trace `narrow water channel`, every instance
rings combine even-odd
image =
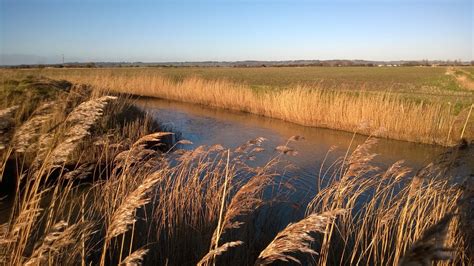
[[[208,145],[219,144],[226,148],[233,149],[248,141],[257,137],[263,137],[267,139],[264,145],[265,150],[253,164],[263,163],[275,155],[275,147],[285,144],[289,137],[297,135],[304,137],[304,141],[290,142],[289,146],[299,153],[295,156],[285,156],[285,158],[297,168],[291,174],[310,182],[318,177],[320,169],[324,170],[325,164],[321,167],[323,161],[329,149],[336,147],[330,154],[327,161],[335,160],[336,158],[344,155],[349,147],[353,148],[365,141],[368,137],[356,135],[353,139],[354,134],[341,131],[302,126],[276,119],[245,113],[205,107],[198,105],[184,103],[159,99],[142,98],[135,101],[137,105],[151,114],[154,119],[163,126],[181,134],[181,138],[189,140],[194,144],[183,147],[191,149],[201,145]],[[383,139],[379,139],[378,144],[371,149],[378,155],[373,162],[379,166],[386,167],[400,160],[404,160],[406,165],[415,169],[423,166],[430,162],[446,148],[438,146]]]
[[[210,145],[219,144],[226,148],[234,149],[252,139],[263,137],[267,139],[263,144],[264,151],[253,161],[247,162],[252,166],[262,165],[272,158],[277,155],[276,146],[285,145],[291,136],[303,136],[304,140],[292,142],[287,145],[299,153],[294,156],[283,156],[283,160],[294,167],[286,169],[284,174],[290,177],[314,191],[315,185],[320,172],[324,173],[326,167],[339,157],[344,155],[349,148],[353,149],[359,144],[363,143],[368,137],[341,131],[301,126],[281,120],[245,113],[205,107],[203,106],[159,99],[142,98],[135,100],[136,105],[145,110],[160,124],[171,131],[179,133],[181,138],[189,140],[194,144],[184,145],[180,148],[192,149],[202,145]],[[439,154],[443,152],[445,148],[438,146],[383,139],[379,139],[377,144],[371,150],[378,155],[373,162],[384,169],[399,160],[404,160],[406,165],[416,170],[430,162]],[[0,209],[0,221],[6,222],[13,197],[8,197],[3,199]],[[329,149],[332,150],[323,166],[322,164]]]

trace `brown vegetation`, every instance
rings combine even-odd
[[[208,80],[192,76],[176,81],[150,71],[117,72],[105,69],[98,72],[84,72],[71,70],[63,72],[50,72],[52,76],[75,82],[89,84],[98,89],[109,91],[188,102],[213,107],[242,111],[293,122],[302,125],[335,129],[367,135],[416,142],[445,145],[451,145],[457,142],[461,138],[463,126],[467,124],[469,130],[465,131],[462,137],[472,139],[474,119],[468,112],[470,105],[464,106],[460,113],[459,106],[451,103],[410,100],[397,94],[360,90],[355,89],[351,91],[328,89],[321,85],[295,85],[290,88],[277,90],[254,90],[244,83],[235,83],[221,79],[217,80]]]
[[[51,265],[92,264],[148,264],[191,265],[196,264],[237,265],[290,260],[307,264],[331,264],[390,265],[407,262],[421,256],[425,259],[449,259],[445,263],[453,265],[470,264],[474,259],[467,242],[472,223],[465,210],[473,191],[470,173],[462,180],[463,172],[457,172],[458,165],[472,167],[472,144],[464,143],[451,149],[439,159],[413,175],[400,161],[384,170],[373,165],[371,147],[377,143],[373,138],[333,163],[326,175],[316,177],[324,181],[321,189],[312,195],[310,203],[299,210],[301,215],[292,216],[293,225],[266,222],[282,218],[271,214],[279,205],[274,202],[290,201],[291,187],[284,176],[278,175],[285,153],[279,150],[266,165],[256,168],[247,166],[245,158],[254,153],[264,138],[252,140],[233,151],[225,150],[222,146],[200,147],[193,150],[171,150],[165,142],[168,132],[152,132],[152,126],[144,114],[122,123],[118,116],[128,108],[124,97],[114,99],[94,92],[82,95],[32,126],[34,138],[20,138],[40,147],[41,152],[14,145],[21,142],[10,140],[2,151],[3,165],[15,163],[16,172],[2,172],[2,180],[16,180],[15,192],[8,195],[15,197],[8,220],[1,225],[0,262],[10,265],[46,263]],[[34,112],[22,120],[18,115],[9,131],[14,131],[15,139],[38,112]],[[74,90],[65,92],[68,100],[76,97]],[[303,94],[326,95],[322,93],[299,90]],[[42,109],[43,100],[30,110]],[[450,256],[435,256],[449,250]],[[19,108],[6,114],[29,108]],[[81,172],[87,172],[85,182]],[[208,83],[200,88],[210,88]],[[250,94],[242,93],[243,99]]]

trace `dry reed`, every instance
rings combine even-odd
[[[232,242],[228,242],[208,252],[196,265],[200,266],[203,265],[207,265],[211,259],[215,259],[215,257],[220,255],[222,254],[231,248],[244,244],[243,243],[242,241],[234,241]]]
[[[445,243],[447,236],[449,224],[454,215],[448,214],[439,221],[428,229],[422,234],[421,238],[417,240],[402,258],[399,265],[404,266],[431,265],[433,261],[445,260],[449,260],[453,258],[452,249],[445,247]]]
[[[69,226],[65,221],[60,221],[54,225],[50,231],[45,237],[41,244],[34,250],[31,256],[23,265],[39,265],[44,264],[49,261],[50,262],[52,261],[55,255],[60,253],[62,249],[77,242],[77,239],[75,239],[77,232],[76,232],[80,226],[76,224]]]
[[[260,172],[253,177],[236,192],[229,204],[227,208],[220,228],[217,226],[212,239],[211,245],[215,247],[218,242],[220,237],[228,230],[240,228],[244,223],[243,218],[250,214],[264,204],[265,202],[262,197],[265,188],[271,185],[272,179],[271,181],[272,175],[264,172]]]
[[[258,265],[266,265],[271,264],[278,260],[287,262],[292,261],[302,265],[300,260],[293,256],[292,253],[303,253],[313,255],[319,254],[311,248],[311,243],[315,240],[311,233],[325,233],[328,224],[332,223],[336,216],[344,213],[344,210],[336,210],[319,214],[312,214],[298,222],[289,225],[283,230],[279,232],[273,240],[260,254],[255,264]]]
[[[10,140],[10,134],[8,134],[11,130],[13,127],[13,116],[15,112],[18,108],[20,106],[13,106],[0,110],[0,151],[5,149],[7,144],[9,144]]]
[[[0,241],[0,260],[9,265],[23,264],[25,260],[50,262],[60,264],[105,264],[107,254],[111,262],[137,264],[144,261],[165,264],[206,264],[219,262],[240,252],[247,246],[254,248],[237,260],[235,264],[248,264],[256,261],[262,264],[276,260],[301,261],[295,253],[318,254],[314,262],[320,264],[394,265],[406,262],[413,252],[428,259],[444,257],[449,252],[453,259],[444,263],[451,265],[469,264],[469,244],[472,228],[472,183],[466,182],[462,188],[450,177],[462,158],[469,163],[472,153],[472,144],[465,143],[449,152],[411,177],[408,169],[398,162],[384,170],[374,166],[371,149],[376,143],[371,139],[333,163],[322,177],[316,193],[306,209],[306,217],[277,233],[264,226],[261,232],[252,231],[256,221],[251,219],[267,202],[264,192],[275,184],[276,177],[271,170],[277,160],[272,159],[262,167],[254,168],[247,166],[244,160],[263,150],[261,138],[249,141],[232,152],[219,145],[178,152],[163,147],[163,140],[171,133],[161,132],[148,135],[143,123],[135,121],[111,133],[106,131],[102,137],[85,140],[92,126],[107,115],[103,105],[84,105],[73,107],[70,115],[54,117],[61,123],[51,131],[48,153],[59,159],[39,160],[39,169],[46,169],[52,165],[63,164],[71,154],[60,152],[56,153],[54,149],[77,150],[80,145],[100,150],[97,161],[82,160],[79,155],[72,168],[59,167],[58,178],[45,185],[35,172],[21,171],[16,174],[22,185],[18,185],[12,212],[7,224],[1,226],[4,240]],[[93,185],[77,184],[81,178],[90,174],[107,180],[94,180]],[[321,236],[318,251],[309,246],[317,232],[325,232]],[[460,218],[452,221],[448,231],[447,218],[456,209]],[[89,221],[98,225],[91,238],[87,237]],[[217,90],[228,83],[217,84],[196,80],[204,88],[214,84]],[[333,218],[341,209],[348,210],[337,219]],[[291,148],[286,143],[279,153]],[[138,79],[124,86],[138,84]],[[88,130],[74,130],[77,125]],[[32,135],[43,131],[34,129]],[[288,141],[301,139],[295,136]]]
[[[90,129],[102,115],[104,107],[106,106],[108,101],[118,99],[113,96],[104,96],[99,98],[90,100],[82,103],[71,112],[62,125],[66,128],[61,136],[61,141],[48,155],[48,162],[53,166],[60,166],[66,162],[70,154],[78,145],[83,138],[88,135]],[[53,138],[49,135],[42,140],[47,140],[44,142],[51,142]],[[41,148],[39,153],[45,153],[44,147]],[[40,154],[38,158],[43,158]]]
[[[149,250],[147,249],[142,248],[135,251],[124,259],[120,264],[122,266],[137,266],[141,265],[145,255],[147,254]]]
[[[111,222],[107,229],[107,235],[106,240],[110,241],[109,240],[117,236],[126,232],[129,228],[129,226],[135,222],[134,211],[138,208],[148,203],[151,199],[145,195],[153,188],[153,186],[160,181],[161,175],[157,174],[152,174],[144,180],[142,184],[129,195],[125,198],[124,202],[120,205],[111,218]]]
[[[51,119],[51,115],[57,105],[57,102],[51,101],[52,102],[47,102],[41,105],[35,110],[30,118],[17,129],[13,138],[13,148],[18,152],[23,153],[27,151],[27,149],[34,150],[37,145],[35,145],[42,132],[41,131],[43,126]]]
[[[181,81],[173,81],[163,76],[147,72],[136,72],[132,74],[116,75],[114,70],[103,70],[99,72],[80,72],[72,71],[57,73],[53,76],[81,83],[86,83],[100,89],[143,96],[148,96],[193,103],[222,108],[248,112],[297,123],[302,125],[336,129],[352,132],[356,131],[361,124],[367,124],[366,128],[357,132],[361,134],[370,135],[376,134],[380,137],[426,143],[434,143],[444,145],[451,145],[460,139],[462,126],[454,127],[456,118],[453,114],[452,106],[448,104],[410,101],[388,93],[349,92],[329,90],[323,88],[298,85],[290,89],[258,93],[253,91],[248,85],[238,84],[223,80],[206,80],[196,77],[188,77]],[[472,138],[471,134],[465,137]]]
[[[161,175],[157,174],[151,174],[143,180],[143,183],[138,186],[135,190],[125,197],[122,203],[114,212],[108,225],[103,249],[101,261],[101,265],[104,265],[107,248],[108,244],[112,238],[124,233],[129,230],[130,226],[136,222],[135,216],[134,216],[136,209],[148,203],[152,199],[149,197],[147,197],[147,193],[161,180]]]

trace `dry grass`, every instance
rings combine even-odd
[[[337,224],[338,234],[329,234],[324,237],[321,254],[329,254],[331,248],[335,248],[332,243],[335,237],[344,243],[351,243],[350,250],[343,253],[343,261],[361,264],[397,264],[400,258],[409,247],[411,242],[419,238],[432,224],[457,208],[461,191],[450,182],[448,171],[454,162],[462,161],[463,156],[471,156],[472,150],[465,154],[461,151],[462,147],[458,147],[435,162],[422,169],[412,178],[408,175],[409,171],[399,163],[394,164],[384,172],[370,166],[370,160],[374,156],[368,152],[370,145],[374,144],[369,142],[360,147],[347,159],[341,162],[343,166],[342,170],[337,169],[342,175],[331,177],[331,184],[319,192],[308,207],[308,213],[326,211],[341,208],[353,210],[359,210],[350,216],[344,216],[342,221]],[[450,232],[449,238],[452,244],[463,233],[454,228]],[[460,264],[467,254],[462,252],[462,248],[458,248],[455,256]],[[330,256],[326,257],[321,256],[318,263],[326,263],[331,260]],[[461,243],[457,242],[458,247]]]
[[[449,224],[454,215],[448,214],[434,225],[425,231],[419,240],[417,240],[401,259],[400,265],[430,265],[432,261],[449,260],[453,259],[452,249],[445,247],[445,240],[447,236]]]
[[[1,150],[5,149],[7,144],[9,144],[11,136],[10,132],[13,127],[13,114],[19,106],[13,106],[0,110],[0,150]]]
[[[303,263],[295,257],[291,254],[298,252],[313,255],[319,254],[311,248],[311,243],[315,240],[311,235],[311,233],[319,232],[320,233],[326,233],[325,230],[330,223],[332,223],[336,216],[345,212],[342,210],[336,210],[319,214],[312,214],[296,223],[288,225],[285,229],[278,233],[274,239],[260,254],[256,262],[257,265],[266,265],[271,264],[278,260],[287,262],[291,261],[301,264]]]
[[[221,223],[217,226],[213,236],[213,245],[217,246],[220,237],[228,230],[240,228],[244,223],[242,220],[265,203],[263,199],[263,193],[265,188],[271,185],[272,180],[270,179],[273,177],[264,171],[271,166],[267,165],[262,172],[258,173],[238,190],[232,198]]]
[[[215,257],[222,254],[228,250],[229,249],[243,244],[243,242],[241,241],[236,241],[232,242],[228,242],[208,252],[196,265],[202,266],[200,265],[206,265],[213,259],[215,259]]]
[[[27,259],[24,265],[39,265],[47,263],[49,261],[53,261],[55,256],[59,254],[62,250],[68,246],[77,243],[75,242],[77,232],[81,225],[77,224],[69,226],[66,222],[61,221],[52,226],[52,227],[39,246],[35,248],[31,257]]]
[[[103,114],[103,110],[109,101],[117,99],[115,96],[104,96],[99,98],[89,100],[82,103],[71,112],[60,126],[61,128],[55,132],[57,134],[51,133],[42,135],[39,142],[39,149],[34,162],[33,163],[33,167],[40,164],[39,161],[44,162],[49,162],[46,166],[46,171],[53,167],[61,167],[68,160],[70,155],[77,147],[82,140],[84,138],[90,134],[90,130],[91,128]]]
[[[470,265],[473,259],[469,242],[472,238],[472,176],[456,170],[462,164],[472,167],[472,144],[464,143],[451,149],[439,159],[414,174],[400,161],[385,169],[374,166],[371,147],[377,143],[373,138],[335,161],[323,176],[318,176],[320,187],[305,208],[305,216],[273,217],[271,210],[279,206],[273,202],[292,199],[285,178],[278,175],[282,157],[290,155],[288,142],[275,151],[275,157],[261,167],[249,167],[244,159],[259,153],[264,138],[251,140],[232,152],[218,145],[187,150],[171,150],[165,140],[173,135],[168,132],[149,132],[149,124],[141,117],[123,124],[117,124],[117,115],[124,106],[122,97],[105,106],[101,93],[94,92],[85,99],[69,106],[65,114],[56,113],[51,119],[59,126],[33,131],[38,141],[53,133],[55,141],[46,148],[51,156],[58,147],[68,146],[67,156],[62,153],[51,159],[47,156],[37,162],[39,169],[48,169],[58,159],[61,166],[51,171],[32,171],[28,152],[16,152],[10,143],[8,155],[15,155],[15,161],[8,157],[1,164],[16,163],[18,171],[1,177],[17,179],[15,197],[8,222],[1,226],[0,261],[8,266],[40,262],[56,265],[123,264],[202,265],[241,265],[290,260],[302,263],[324,265],[330,264],[393,265],[414,261],[422,264],[435,259],[451,257],[443,265]],[[78,126],[86,128],[72,141],[69,132]],[[36,116],[16,121],[17,131]],[[293,224],[277,224],[289,217]],[[265,219],[273,220],[274,228],[265,223]],[[301,139],[295,135],[289,141]],[[459,178],[465,176],[464,186]],[[335,218],[342,208],[344,213]],[[87,147],[86,154],[80,150]],[[96,115],[85,115],[90,111]]]
[[[146,249],[138,249],[131,254],[120,263],[120,265],[129,266],[136,266],[141,265],[142,262],[144,257],[148,252],[148,250]]]
[[[444,145],[450,145],[457,142],[461,136],[462,124],[467,120],[472,128],[474,118],[461,114],[456,118],[459,106],[445,102],[437,102],[409,100],[387,92],[366,92],[363,88],[350,91],[329,90],[318,85],[294,85],[290,88],[282,90],[256,91],[244,83],[236,83],[220,79],[208,80],[191,76],[178,81],[172,80],[154,72],[146,71],[132,71],[128,72],[111,70],[89,71],[70,71],[50,72],[53,77],[66,79],[75,82],[86,83],[103,90],[134,94],[200,104],[213,107],[242,111],[284,120],[303,125],[335,129],[386,138],[425,143],[434,143]],[[463,136],[469,139],[473,137],[471,131]]]
[[[160,181],[162,175],[156,174],[152,174],[143,180],[143,181],[135,190],[125,197],[123,203],[119,205],[112,215],[107,227],[107,232],[105,238],[105,240],[101,262],[101,266],[105,264],[105,257],[107,246],[111,239],[127,232],[130,228],[130,226],[136,222],[134,214],[135,214],[136,209],[148,203],[152,198],[145,196],[153,186]],[[135,256],[129,255],[133,257]]]
[[[23,153],[27,151],[27,149],[31,147],[33,143],[36,143],[41,135],[41,130],[44,124],[46,124],[52,117],[52,113],[54,112],[54,108],[57,103],[55,102],[48,102],[41,105],[34,111],[32,116],[15,131],[13,142],[13,148],[17,151],[15,152]],[[37,148],[36,146],[32,149]]]

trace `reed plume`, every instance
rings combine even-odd
[[[155,132],[157,133],[152,133],[144,136],[138,139],[132,146],[133,147],[141,147],[150,149],[153,148],[157,148],[165,144],[163,142],[163,137],[175,135],[171,132]]]
[[[107,229],[105,239],[101,260],[101,265],[104,265],[106,252],[108,244],[112,238],[113,238],[128,231],[129,227],[136,222],[135,216],[134,214],[136,209],[148,203],[152,199],[149,197],[147,197],[148,192],[160,181],[162,177],[160,173],[159,172],[148,175],[138,187],[127,196],[124,199],[120,206],[113,213]]]
[[[81,180],[86,178],[90,175],[91,175],[97,165],[94,163],[85,163],[83,164],[82,164],[78,167],[77,168],[62,175],[62,178],[66,180]]]
[[[250,214],[264,204],[262,197],[263,190],[273,181],[271,179],[272,175],[262,172],[260,172],[239,189],[233,197],[225,213],[221,228],[216,228],[212,237],[211,246],[215,246],[219,239],[227,230],[240,228],[245,223],[240,219],[243,217]]]
[[[47,122],[51,120],[51,115],[54,111],[58,103],[55,101],[51,101],[42,104],[34,111],[30,118],[17,129],[13,137],[13,148],[18,152],[23,153],[28,150],[33,150],[37,147],[37,143],[38,139],[41,135],[41,129]]]
[[[314,240],[314,237],[310,235],[316,232],[325,233],[328,224],[333,222],[337,215],[342,215],[345,211],[341,209],[330,211],[319,214],[312,214],[296,223],[288,225],[285,229],[278,233],[271,243],[261,252],[255,264],[258,265],[264,265],[271,264],[278,260],[285,261],[285,262],[292,261],[301,264],[301,261],[292,255],[292,253],[304,253],[312,255],[317,255],[318,253],[311,248],[311,244]]]
[[[54,166],[60,165],[66,162],[70,153],[74,150],[82,139],[89,134],[90,129],[103,114],[103,110],[109,101],[117,99],[115,96],[104,96],[99,98],[90,100],[82,103],[73,110],[68,116],[64,122],[65,126],[68,127],[63,136],[64,140],[51,151],[49,162]]]
[[[89,130],[103,114],[103,110],[110,100],[114,100],[118,98],[114,96],[104,96],[99,98],[89,100],[80,104],[71,112],[60,126],[56,135],[54,132],[50,132],[41,136],[39,142],[39,150],[37,155],[33,162],[32,168],[35,169],[39,168],[42,163],[44,163],[43,167],[47,169],[55,167],[60,167],[68,160],[69,156],[75,149],[85,136],[90,135]],[[58,142],[57,146],[54,142]]]
[[[142,265],[142,260],[143,262],[144,257],[148,252],[149,251],[148,249],[140,248],[132,253],[123,260],[119,265],[122,266],[138,266]]]
[[[156,132],[144,136],[135,141],[128,150],[123,151],[116,155],[114,159],[114,163],[113,176],[119,176],[121,171],[129,172],[130,174],[134,170],[141,170],[141,172],[146,172],[150,169],[156,166],[156,160],[150,160],[153,158],[160,152],[159,148],[165,146],[165,143],[163,143],[163,138],[174,135],[174,133],[168,132]],[[140,169],[134,169],[134,166],[138,165],[139,163]]]
[[[78,241],[77,237],[78,231],[80,227],[79,224],[76,224],[69,226],[67,222],[61,221],[54,225],[38,247],[36,247],[31,256],[24,264],[26,266],[35,265],[39,265],[47,263],[48,261],[52,261],[54,255],[60,254],[61,250],[68,246],[73,244]]]
[[[243,242],[241,241],[234,241],[232,242],[228,242],[216,248],[209,251],[197,264],[198,266],[207,265],[210,261],[215,259],[215,257],[220,255],[224,253],[231,248],[239,246],[243,244]]]
[[[280,145],[275,148],[275,150],[283,154],[286,154],[294,156],[298,154],[298,152],[286,145]]]
[[[161,180],[162,176],[158,172],[150,175],[144,179],[142,184],[127,196],[122,203],[113,214],[111,219],[110,224],[107,230],[106,240],[109,240],[115,237],[128,231],[130,225],[136,221],[134,215],[134,211],[138,208],[148,203],[151,199],[146,195],[153,187],[156,184]]]

